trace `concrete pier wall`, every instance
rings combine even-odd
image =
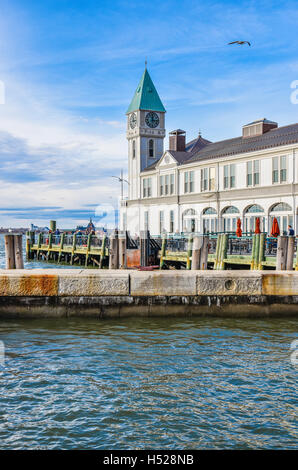
[[[47,270],[0,270],[0,317],[32,317],[94,316],[99,318],[137,316],[173,316],[177,315],[188,316],[192,315],[237,317],[250,316],[254,317],[279,316],[298,316],[298,272],[246,271],[156,271],[148,272],[125,270]]]

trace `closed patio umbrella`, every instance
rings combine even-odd
[[[255,232],[255,234],[259,234],[261,233],[260,226],[260,219],[258,216],[256,219]]]
[[[270,236],[274,237],[278,237],[276,236],[280,235],[280,231],[277,219],[274,217],[271,230]]]
[[[236,235],[237,237],[241,237],[242,235],[241,224],[241,220],[242,219],[238,218],[237,223]]]

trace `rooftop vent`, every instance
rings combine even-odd
[[[243,130],[242,137],[245,138],[253,137],[257,136],[262,135],[271,130],[278,127],[278,125],[276,122],[270,121],[265,118],[258,120],[243,126]]]
[[[186,141],[186,132],[180,129],[178,129],[169,133],[169,150],[176,151],[185,151]]]

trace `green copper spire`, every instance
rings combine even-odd
[[[127,114],[134,111],[139,110],[145,110],[162,112],[166,112],[154,85],[148,72],[147,67],[145,67],[145,70],[142,76],[133,98],[128,109],[127,110]]]

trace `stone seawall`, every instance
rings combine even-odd
[[[25,317],[31,318],[50,317],[93,316],[99,318],[137,316],[173,316],[177,315],[188,316],[194,315],[235,317],[298,316],[298,272],[246,271],[158,271],[146,272],[126,270],[49,270],[0,270],[0,318]]]

